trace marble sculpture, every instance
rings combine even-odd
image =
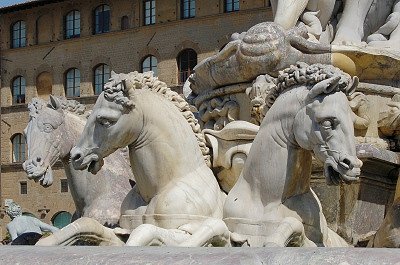
[[[171,90],[151,73],[112,74],[87,121],[80,137],[74,137],[65,149],[70,150],[71,164],[66,165],[69,171],[88,175],[87,180],[98,177],[121,182],[123,173],[130,178],[134,174],[136,182],[125,201],[129,203],[122,207],[118,228],[107,228],[100,219],[84,217],[50,236],[39,241],[37,245],[71,245],[80,240],[88,240],[100,245],[157,246],[346,246],[357,244],[346,233],[354,228],[329,226],[322,204],[311,186],[311,169],[317,164],[313,158],[319,159],[326,184],[346,190],[346,185],[360,183],[363,163],[359,158],[358,143],[379,149],[383,157],[398,157],[391,150],[400,149],[400,101],[399,76],[400,0],[379,1],[291,0],[272,0],[272,7],[276,21],[257,24],[244,33],[233,33],[231,40],[221,51],[199,63],[184,85],[184,98]],[[388,203],[386,218],[376,232],[370,231],[364,239],[372,247],[400,247],[399,218],[400,192],[398,183],[393,202]],[[30,178],[38,178],[45,185],[51,178],[51,162],[39,167],[43,162],[39,154],[30,153],[29,161],[24,164]],[[103,174],[102,170],[110,170],[107,160],[128,145],[131,168],[117,174]],[[62,113],[58,99],[52,97],[48,106],[56,117]],[[42,122],[43,131],[57,129],[52,122],[49,128]],[[28,129],[33,130],[35,121],[32,117]],[[56,124],[61,125],[63,119],[58,116]],[[76,179],[77,188],[82,187]]]
[[[70,150],[76,144],[86,122],[85,106],[76,101],[51,96],[48,102],[35,97],[29,105],[30,113],[30,120],[24,132],[26,136],[28,149],[28,159],[22,164],[30,180],[38,181],[44,188],[53,184],[52,166],[59,160],[63,162],[69,186],[76,208],[74,219],[84,216],[93,218],[103,224],[112,227],[118,225],[121,209],[128,208],[131,200],[128,194],[131,189],[130,182],[133,178],[128,161],[120,151],[113,154],[105,160],[105,167],[96,175],[91,173],[75,170],[70,161]]]

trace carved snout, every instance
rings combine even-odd
[[[357,157],[349,156],[345,156],[341,157],[338,163],[338,166],[343,170],[349,173],[354,176],[354,177],[359,175],[361,172],[360,170],[363,164],[361,160],[360,161]]]
[[[38,156],[34,159],[30,159],[25,161],[22,165],[24,170],[27,174],[29,179],[34,179],[42,176],[46,171],[47,167],[44,167],[42,158],[39,156]]]
[[[72,164],[75,169],[81,169],[82,167],[84,156],[84,152],[79,148],[75,146],[71,149],[70,154]]]
[[[76,147],[72,148],[70,154],[71,158],[71,162],[73,166],[76,170],[83,170],[87,168],[90,173],[96,174],[100,170],[104,163],[104,160],[98,155],[92,151],[85,149],[84,150],[80,148],[75,146]]]
[[[325,162],[324,169],[324,174],[327,180],[327,185],[338,185],[342,182],[347,183],[351,183],[357,181],[358,177],[361,173],[362,161],[355,157],[356,156],[341,155],[337,162],[333,157],[329,157]]]

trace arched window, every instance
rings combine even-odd
[[[52,222],[53,226],[54,226],[61,229],[62,228],[66,226],[71,223],[72,216],[69,212],[63,211],[55,214],[52,218]]]
[[[110,77],[110,68],[109,66],[105,64],[101,64],[96,67],[94,71],[94,91],[95,95],[99,95],[103,91],[103,87]]]
[[[178,55],[177,60],[178,70],[179,74],[178,79],[179,84],[183,84],[192,72],[197,63],[197,53],[192,49],[185,49]]]
[[[80,37],[80,12],[76,10],[75,10],[68,13],[65,18],[65,38],[68,39]]]
[[[240,7],[240,1],[238,0],[225,0],[225,12],[230,12],[239,11]]]
[[[191,18],[195,17],[195,9],[196,11],[195,5],[196,1],[194,0],[181,0],[181,18],[184,19]]]
[[[105,33],[110,31],[110,7],[107,5],[101,5],[96,8],[94,14],[95,12],[94,25],[94,34],[96,34]]]
[[[12,29],[11,33],[12,37],[11,36],[12,41],[11,44],[11,48],[15,48],[24,47],[26,46],[26,25],[25,21],[18,21],[12,25]]]
[[[26,144],[25,137],[21,134],[15,134],[11,140],[12,142],[12,150],[13,150],[12,154],[13,156],[12,161],[13,163],[20,162],[24,162],[25,160],[25,149]]]
[[[24,77],[20,76],[19,76],[15,78],[12,83],[12,104],[21,104],[25,103],[25,102],[26,82]]]
[[[129,20],[128,16],[123,16],[121,19],[121,30],[125,30],[129,28]]]
[[[79,97],[80,95],[80,72],[79,70],[75,68],[72,68],[68,70],[65,77],[65,93],[66,97]]]
[[[142,71],[143,73],[149,71],[153,71],[154,75],[157,76],[157,58],[155,56],[149,55],[147,57],[146,56],[142,62]]]

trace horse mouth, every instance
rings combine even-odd
[[[349,184],[353,182],[359,181],[359,177],[358,177],[361,173],[361,168],[359,167],[354,166],[350,167],[347,163],[341,162],[336,162],[335,160],[328,158],[325,163],[324,166],[324,174],[328,185],[339,185],[340,183],[344,183]]]
[[[83,170],[87,169],[90,173],[95,174],[97,174],[99,170],[100,170],[104,163],[104,160],[96,154],[90,154],[83,158],[78,161],[73,161],[73,166],[74,168],[79,170]]]
[[[97,161],[94,160],[89,163],[88,167],[87,167],[89,172],[93,174],[97,174],[99,170],[100,170],[103,165],[103,160],[101,159]]]
[[[43,167],[45,166],[39,167],[30,167],[28,165],[26,169],[25,167],[25,170],[28,176],[28,178],[40,183],[43,187],[48,187],[52,185],[53,181],[53,175],[51,166]]]

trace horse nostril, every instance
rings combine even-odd
[[[41,158],[39,157],[37,157],[36,160],[39,164],[41,162]]]
[[[351,165],[351,164],[350,160],[346,158],[346,160],[345,158],[342,162],[349,166]]]
[[[83,154],[79,151],[75,151],[72,155],[71,157],[72,161],[79,161],[83,156]]]
[[[347,170],[351,169],[352,167],[351,161],[349,159],[345,158],[339,163],[343,168],[345,168]]]

